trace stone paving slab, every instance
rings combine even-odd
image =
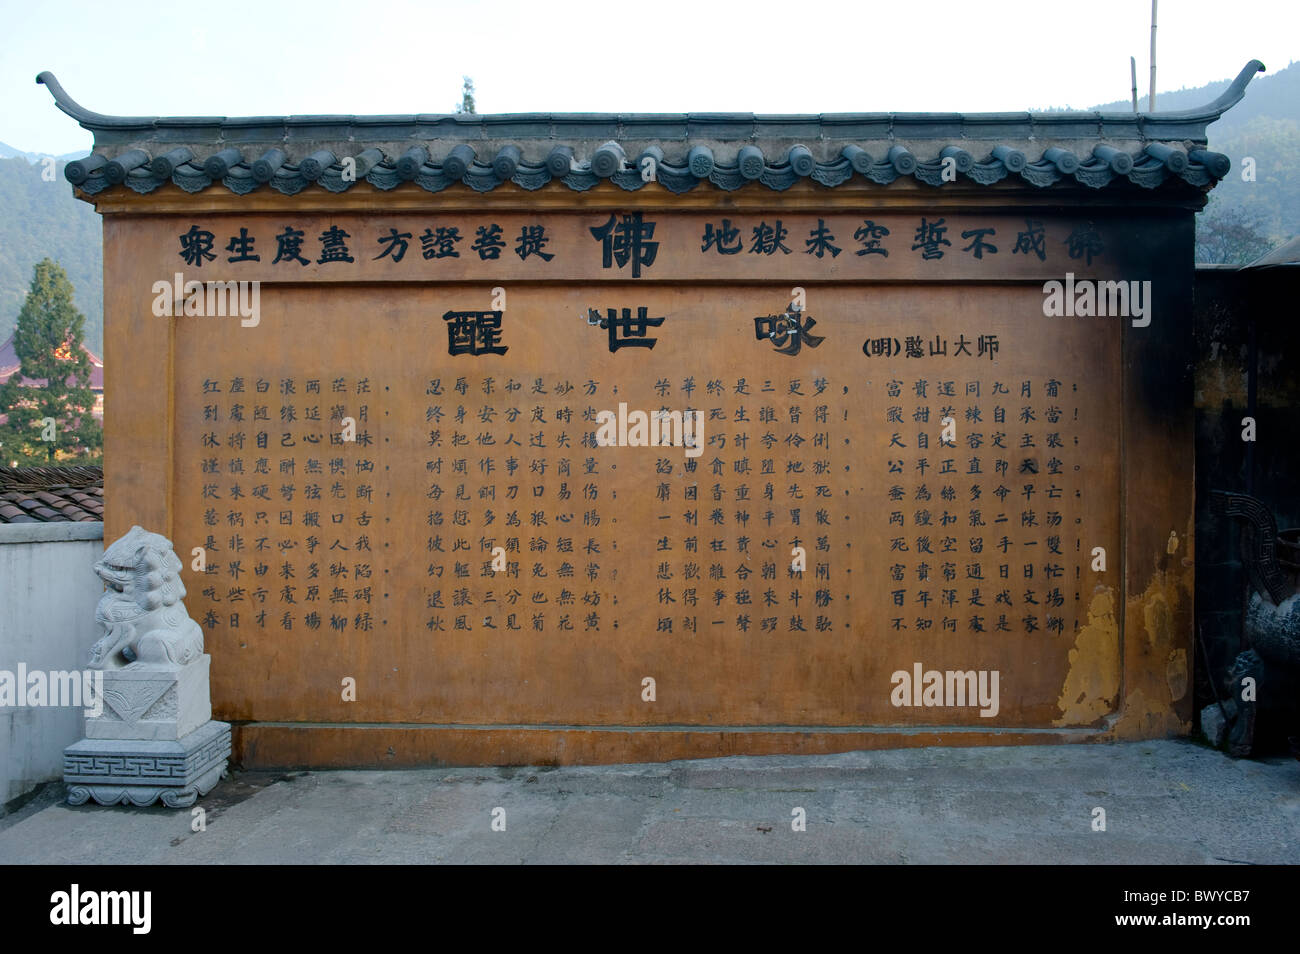
[[[199,803],[206,813],[206,831],[191,831],[191,810],[65,805],[62,785],[52,785],[19,809],[0,817],[0,863],[120,864],[593,863],[860,863],[1300,864],[1300,762],[1284,759],[1239,762],[1192,742],[1171,740],[1121,744],[891,750],[825,756],[729,758],[655,764],[582,767],[445,768],[395,771],[235,772]],[[794,808],[806,810],[807,831],[791,830]],[[1106,831],[1092,831],[1093,808],[1106,810]],[[505,831],[492,830],[493,809],[504,809]]]

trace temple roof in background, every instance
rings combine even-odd
[[[6,383],[11,377],[20,371],[21,361],[16,353],[13,333],[0,346],[0,384]],[[83,343],[82,350],[90,357],[91,373],[88,387],[94,391],[102,391],[104,387],[104,367],[103,360],[92,352]],[[46,383],[44,379],[33,380],[24,378],[25,383],[32,386],[43,387]],[[70,377],[67,383],[71,386],[75,386],[75,379]]]

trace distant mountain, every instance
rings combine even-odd
[[[1238,208],[1254,219],[1274,246],[1300,234],[1300,175],[1294,167],[1294,157],[1300,154],[1300,63],[1292,62],[1282,69],[1261,74],[1250,83],[1243,100],[1207,129],[1210,148],[1229,156],[1233,164],[1230,174],[1210,192],[1210,203],[1203,215],[1216,215]],[[1227,79],[1196,88],[1157,93],[1157,111],[1177,111],[1208,104],[1225,90],[1231,81]],[[1132,109],[1131,99],[1112,102],[1091,108],[1106,111],[1127,111]],[[1247,157],[1254,160],[1254,182],[1242,179]],[[1139,109],[1146,109],[1146,96],[1139,96]]]
[[[1236,135],[1253,119],[1258,116],[1300,121],[1300,63],[1291,62],[1283,69],[1271,69],[1252,80],[1242,101],[1232,108],[1208,129],[1211,148],[1222,150],[1221,143]],[[1231,82],[1230,78],[1195,88],[1157,93],[1156,105],[1159,112],[1184,110],[1205,105],[1221,94]],[[1102,111],[1131,111],[1131,98],[1090,107]],[[1140,89],[1139,110],[1145,110],[1147,99]]]
[[[32,164],[51,156],[47,153],[24,152],[0,141],[0,159],[19,158],[25,159]],[[51,157],[60,162],[66,162],[81,157],[85,154],[84,150]]]
[[[46,180],[41,162],[27,159],[25,153],[17,158],[0,158],[0,342],[11,334],[31,283],[35,264],[47,256],[61,264],[74,286],[76,307],[86,316],[84,343],[95,353],[102,355],[103,331],[102,294],[102,222],[92,206],[73,197],[72,188],[63,176],[65,162],[56,160],[53,181]]]

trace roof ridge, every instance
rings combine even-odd
[[[759,126],[806,125],[814,121],[820,126],[863,122],[886,123],[891,133],[898,127],[962,126],[968,122],[1054,127],[1078,124],[1081,119],[1094,121],[1103,127],[1107,121],[1139,122],[1145,128],[1200,126],[1202,130],[1242,98],[1251,79],[1265,68],[1262,62],[1252,58],[1219,97],[1202,107],[1172,112],[1105,113],[1093,110],[1038,113],[1023,111],[974,113],[890,112],[801,114],[762,114],[738,112],[664,113],[529,113],[486,114],[328,115],[289,115],[277,117],[202,117],[116,116],[86,109],[69,95],[51,71],[42,71],[35,81],[48,87],[58,107],[83,127],[97,134],[135,130],[197,130],[215,127],[221,131],[282,126],[286,135],[291,128],[349,129],[349,139],[354,139],[356,126],[393,130],[399,127],[443,127],[477,129],[481,135],[484,126],[528,124],[546,128],[548,134],[524,138],[557,138],[558,128],[649,126],[683,125],[688,133],[692,125],[716,126],[729,124]]]
[[[938,189],[955,178],[944,171],[952,162],[967,180],[984,187],[1006,180],[1044,189],[1063,181],[1099,189],[1116,182],[1152,190],[1174,179],[1200,189],[1224,177],[1232,165],[1227,157],[1207,150],[1206,126],[1238,102],[1263,63],[1251,59],[1223,93],[1201,108],[1164,113],[1064,112],[755,114],[751,113],[612,114],[576,113],[243,117],[119,117],[89,111],[72,99],[49,71],[38,75],[61,109],[95,134],[95,152],[65,165],[64,176],[87,197],[117,185],[145,195],[169,183],[191,194],[219,183],[239,196],[265,187],[292,196],[312,186],[342,193],[362,180],[384,192],[410,181],[431,194],[461,183],[482,194],[508,182],[532,192],[556,180],[580,193],[607,179],[624,191],[637,191],[652,181],[671,193],[686,193],[704,181],[730,192],[754,182],[781,192],[805,177],[828,188],[863,179],[882,187],[907,176]],[[654,160],[645,178],[647,156]]]

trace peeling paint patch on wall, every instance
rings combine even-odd
[[[1115,710],[1120,687],[1119,629],[1114,610],[1115,603],[1113,589],[1099,586],[1090,600],[1087,624],[1080,629],[1074,647],[1069,653],[1069,668],[1058,703],[1063,715],[1053,723],[1057,726],[1084,725],[1096,723]]]
[[[1129,657],[1126,672],[1127,681],[1124,705],[1113,729],[1117,739],[1132,739],[1184,734],[1190,731],[1191,721],[1179,713],[1180,709],[1191,711],[1184,703],[1190,688],[1188,653],[1178,635],[1189,631],[1192,624],[1193,574],[1192,560],[1167,553],[1157,557],[1154,573],[1144,590],[1130,598],[1127,618],[1131,624],[1139,622],[1138,631],[1125,633],[1126,652]],[[1188,553],[1193,553],[1190,524],[1187,531]]]

